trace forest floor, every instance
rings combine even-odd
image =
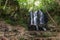
[[[19,25],[16,26],[12,26],[12,25],[8,24],[3,21],[0,21],[0,40],[60,40],[60,32],[49,32],[49,31],[45,31],[45,32],[42,31],[28,31],[23,27]],[[42,35],[44,35],[42,36]],[[44,34],[43,33],[44,33]],[[53,34],[53,35],[52,34]],[[44,37],[43,37],[44,36]]]

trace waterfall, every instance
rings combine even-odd
[[[40,30],[38,29],[37,20],[37,11],[33,12],[30,12],[30,13],[31,25],[34,25],[36,28],[36,30]]]
[[[44,19],[45,17],[44,17],[44,13],[40,10],[33,12],[32,11],[30,12],[30,18],[31,20],[30,21],[32,22],[29,24],[34,25],[36,27],[36,30],[39,30],[39,27],[38,26],[40,25],[40,27],[42,27],[43,30],[46,31],[46,28],[44,27],[45,21]],[[40,24],[38,25],[38,24]],[[39,20],[39,21],[38,21]],[[42,26],[41,25],[42,25]]]
[[[39,9],[39,13],[38,13],[40,17],[39,18],[40,24],[44,24],[44,13],[40,10]]]
[[[31,23],[29,24],[33,25],[34,23],[33,24],[34,17],[33,19],[33,14],[34,13],[30,12],[30,17]]]
[[[46,30],[47,29],[43,26],[45,23],[44,17],[45,19],[44,14],[40,9],[39,12],[40,13],[38,13],[40,17],[39,16],[40,25],[42,25],[42,28],[45,32]]]
[[[36,30],[39,30],[38,26],[37,23],[38,25],[37,20],[37,11],[35,11],[34,14],[34,25],[36,26]]]

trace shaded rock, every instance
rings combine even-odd
[[[4,32],[0,32],[0,36],[4,36]]]
[[[7,37],[15,36],[17,34],[13,32],[7,32],[3,35]]]
[[[3,36],[1,36],[0,40],[9,40],[9,39]]]
[[[13,36],[9,38],[11,39],[9,40],[18,40],[17,37]]]

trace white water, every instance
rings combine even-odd
[[[39,30],[39,28],[38,28],[38,22],[37,22],[37,18],[38,18],[37,14],[39,14],[39,16],[40,17],[39,20],[40,21],[39,24],[44,24],[44,15],[43,12],[40,9],[39,12],[38,11],[35,11],[35,12],[30,12],[30,16],[31,16],[31,25],[35,25],[36,26],[36,30]],[[42,27],[44,31],[46,31],[46,28]],[[37,13],[38,12],[38,13]]]
[[[43,25],[44,23],[44,13],[40,10],[39,9],[39,13],[40,19],[39,17],[40,23],[41,24]],[[46,27],[45,29],[42,25],[42,29],[45,31],[46,31]]]
[[[36,30],[39,30],[38,26],[37,23],[38,25],[37,20],[37,11],[35,11],[34,14],[34,25],[36,26]]]
[[[43,27],[43,30],[46,31],[46,28]]]
[[[30,12],[31,21],[31,25],[35,24],[33,22],[33,14],[34,13]]]

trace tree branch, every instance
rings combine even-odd
[[[57,27],[58,26],[54,19],[52,18],[48,11],[46,11],[49,17],[55,25]]]
[[[5,3],[4,7],[2,8],[5,9],[8,2],[8,0],[6,0]]]

